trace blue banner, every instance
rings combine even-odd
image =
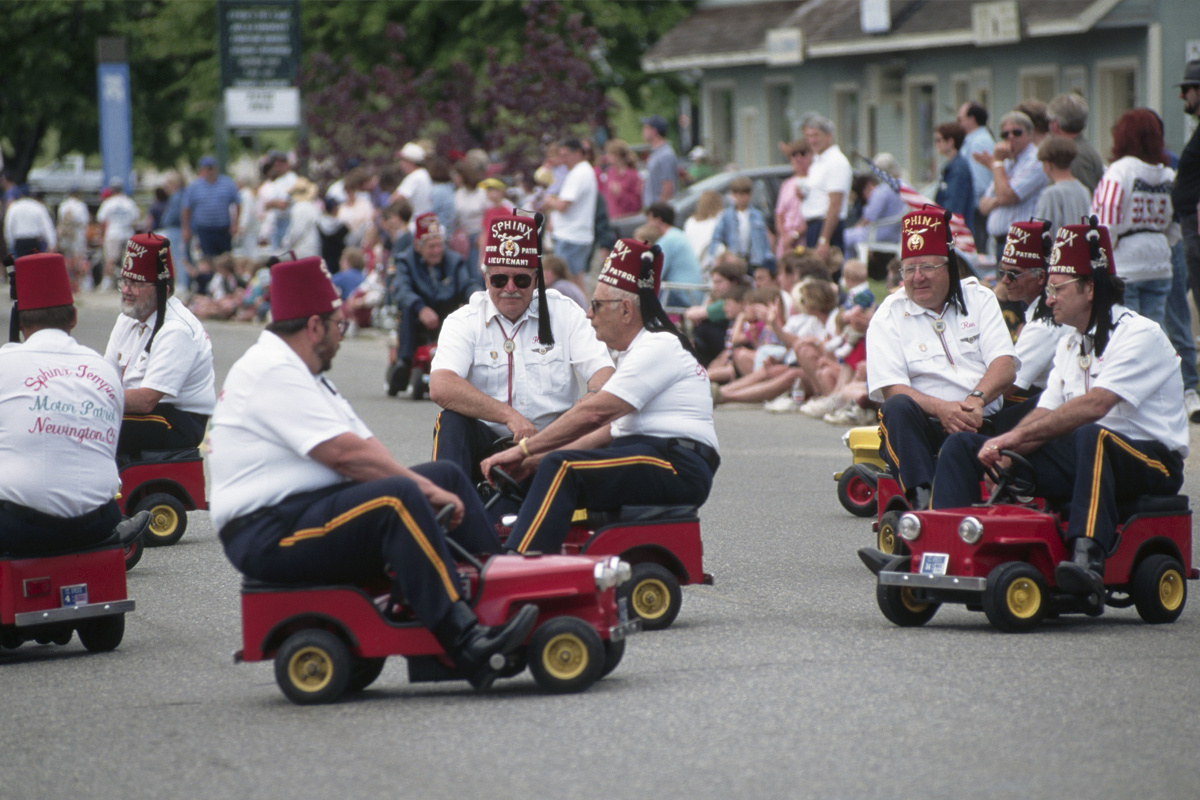
[[[129,67],[127,63],[100,63],[98,67],[98,87],[100,130],[100,143],[105,187],[112,177],[121,177],[126,193],[133,193],[133,167],[132,134]]]

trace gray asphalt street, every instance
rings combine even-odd
[[[706,565],[716,585],[684,588],[684,608],[671,630],[634,636],[617,671],[582,695],[541,695],[527,672],[478,697],[464,684],[408,684],[403,659],[390,659],[381,678],[359,697],[333,706],[300,708],[283,699],[269,664],[234,665],[230,655],[241,646],[239,577],[225,559],[206,512],[191,513],[188,532],[176,547],[151,550],[129,575],[129,592],[138,603],[116,652],[89,655],[76,640],[66,647],[30,645],[0,654],[0,798],[400,797],[405,798],[663,797],[714,798],[1198,798],[1200,790],[1200,597],[1174,625],[1147,626],[1132,608],[1054,621],[1027,635],[997,634],[980,614],[945,606],[925,628],[899,629],[884,619],[875,602],[875,580],[859,562],[854,550],[873,541],[869,523],[841,510],[829,475],[850,463],[839,429],[800,415],[769,415],[758,409],[719,409],[716,419],[724,462],[702,516]],[[344,343],[331,376],[383,443],[407,464],[428,459],[435,405],[383,395],[384,340],[370,334]],[[116,295],[85,297],[77,339],[102,351],[117,310]],[[218,380],[259,334],[255,325],[208,324],[217,357]],[[1198,494],[1196,457],[1183,491]]]

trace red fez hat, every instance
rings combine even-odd
[[[620,239],[616,243],[605,262],[597,280],[609,284],[615,288],[636,294],[641,284],[643,261],[650,260],[652,265],[652,286],[643,284],[642,288],[651,288],[656,297],[660,290],[663,259],[661,251],[635,239]]]
[[[1050,273],[1089,276],[1096,272],[1104,272],[1115,276],[1112,248],[1109,233],[1106,226],[1082,224],[1060,226],[1050,258],[1048,269]],[[1097,252],[1094,258],[1092,251],[1092,244],[1098,245]]]
[[[1010,226],[1001,260],[1004,265],[1029,269],[1044,269],[1051,242],[1049,222],[1042,220],[1028,220],[1030,221],[1015,222]]]
[[[150,233],[135,235],[128,240],[120,277],[126,280],[153,283],[157,279],[168,280],[174,277],[174,268],[169,246],[169,239]]]
[[[341,306],[340,293],[332,282],[330,274],[319,256],[294,261],[277,263],[271,267],[270,291],[271,315],[274,321],[300,319],[328,313]]]
[[[429,212],[417,216],[414,222],[415,226],[414,233],[415,240],[419,242],[427,236],[435,236],[444,237],[444,232],[435,213]]]
[[[485,269],[493,267],[539,268],[537,226],[535,219],[527,216],[506,215],[493,218],[484,234],[483,258],[482,265]]]
[[[25,311],[71,305],[73,298],[63,255],[58,254],[34,254],[15,259],[15,285],[17,293],[17,309]]]
[[[901,243],[901,258],[932,255],[949,258],[949,244],[951,235],[949,231],[950,213],[944,209],[932,204],[926,204],[923,208],[906,214],[902,220]]]

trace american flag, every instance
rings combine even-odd
[[[871,159],[856,153],[862,160],[866,162],[875,176],[894,190],[913,211],[921,210],[925,205],[934,202],[920,193],[906,181],[900,180],[880,169]],[[954,240],[954,245],[960,252],[973,256],[977,254],[976,245],[971,231],[960,214],[952,214],[950,227]]]

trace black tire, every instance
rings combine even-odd
[[[124,560],[125,568],[127,572],[139,563],[144,553],[145,545],[143,540],[143,536],[138,536],[124,548]]]
[[[852,465],[843,472],[837,483],[837,493],[839,501],[844,508],[853,515],[860,517],[871,517],[877,515],[877,488],[863,478],[862,465]]]
[[[86,620],[78,624],[77,631],[80,641],[89,652],[105,652],[114,650],[119,646],[123,638],[125,625],[124,614],[114,615]]]
[[[534,632],[528,650],[528,664],[537,683],[546,691],[553,693],[571,693],[585,691],[602,676],[606,658],[602,640],[592,627],[579,618],[564,616],[551,619]]]
[[[605,657],[604,664],[600,678],[606,677],[618,666],[622,659],[625,651],[626,641],[622,639],[618,641],[607,640],[603,642]]]
[[[345,691],[350,680],[353,667],[351,654],[341,639],[329,631],[318,629],[308,629],[293,634],[286,639],[275,657],[275,671],[277,683],[285,696],[294,703],[301,705],[329,703],[339,698]]]
[[[923,602],[916,599],[909,587],[890,586],[878,585],[877,590],[877,602],[883,614],[888,620],[901,627],[919,627],[928,622],[940,607],[940,603],[930,602]]]
[[[376,657],[372,658],[354,658],[352,663],[351,674],[346,687],[346,693],[354,693],[362,691],[374,682],[380,675],[385,665],[386,657]]]
[[[982,597],[982,607],[990,623],[998,630],[1008,633],[1028,632],[1038,627],[1045,616],[1049,598],[1048,589],[1041,572],[1029,564],[1022,562],[1005,562],[996,567],[988,574],[986,587]]]
[[[410,381],[412,386],[412,391],[411,395],[413,400],[421,400],[425,397],[427,390],[424,371],[421,367],[412,369]]]
[[[899,536],[897,530],[899,518],[906,511],[895,509],[883,514],[879,521],[877,536],[877,546],[880,551],[889,555],[904,555],[909,551],[903,539]]]
[[[631,579],[618,588],[618,597],[625,597],[630,615],[641,618],[643,630],[661,630],[670,626],[678,615],[682,601],[680,586],[675,576],[666,568],[656,563],[644,562],[633,565]]]
[[[1173,623],[1181,614],[1186,604],[1187,590],[1186,574],[1182,565],[1173,557],[1157,554],[1148,557],[1137,566],[1134,575],[1131,592],[1138,613],[1145,622],[1152,624]]]
[[[144,545],[149,547],[174,545],[184,534],[188,524],[187,512],[180,500],[172,495],[164,493],[153,493],[142,499],[135,508],[131,516],[143,510],[150,511],[151,521],[143,537]]]

